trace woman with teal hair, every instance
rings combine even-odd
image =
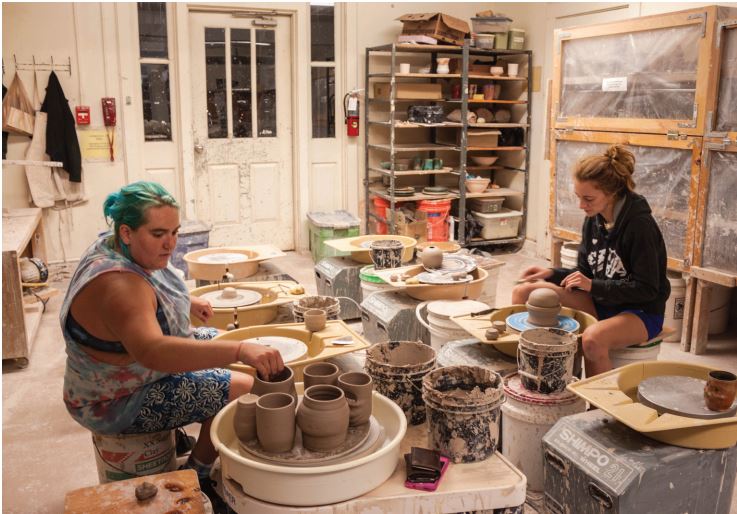
[[[203,479],[216,456],[209,429],[213,416],[228,403],[251,390],[254,379],[247,374],[229,371],[223,367],[238,361],[251,365],[264,377],[277,373],[284,367],[277,350],[247,342],[230,340],[201,342],[192,337],[190,314],[206,322],[213,310],[206,301],[190,296],[184,283],[168,262],[176,246],[180,223],[178,202],[160,185],[150,182],[135,182],[109,195],[104,204],[104,215],[112,225],[112,233],[104,234],[85,252],[72,279],[61,310],[60,319],[67,352],[64,392],[65,405],[75,420],[93,432],[104,434],[135,434],[168,430],[197,422],[202,424],[199,438],[187,462]]]

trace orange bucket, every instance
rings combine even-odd
[[[373,197],[374,210],[376,215],[386,219],[386,212],[388,207],[390,207],[390,202],[378,196]],[[387,234],[387,225],[384,221],[376,220],[376,234],[382,235]]]
[[[417,210],[426,212],[427,216],[427,241],[447,241],[449,238],[449,232],[448,225],[446,221],[450,211],[452,200],[448,199],[442,200],[422,200],[417,202]]]

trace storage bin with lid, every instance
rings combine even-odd
[[[473,216],[483,225],[481,237],[486,240],[512,238],[518,235],[519,226],[522,216],[522,212],[506,208],[502,208],[498,213],[485,213],[472,211]]]
[[[494,47],[495,34],[476,34],[475,38],[476,46],[477,48],[486,49],[493,49]]]
[[[487,214],[499,212],[501,210],[504,199],[503,197],[499,198],[473,198],[468,201],[469,210]]]
[[[508,49],[516,50],[520,50],[524,49],[525,43],[525,30],[516,28],[512,28],[509,32],[508,45]]]
[[[506,32],[509,30],[512,19],[504,16],[496,16],[492,17],[471,17],[473,32],[476,33],[493,33]]]
[[[501,32],[495,33],[495,37],[494,46],[495,49],[507,49],[509,32],[505,31],[506,32]]]
[[[342,210],[331,212],[308,212],[307,214],[310,236],[310,248],[313,258],[316,263],[325,258],[325,257],[347,255],[347,253],[339,252],[323,243],[328,240],[346,238],[360,235],[360,219],[346,211]]]

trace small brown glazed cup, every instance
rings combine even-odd
[[[721,412],[729,410],[734,402],[737,391],[737,376],[731,372],[723,371],[713,371],[709,372],[704,391],[704,397],[707,408],[713,411]]]

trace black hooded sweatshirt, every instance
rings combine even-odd
[[[591,295],[595,303],[620,310],[631,309],[640,309],[649,314],[664,315],[665,305],[670,293],[670,285],[666,275],[667,263],[667,253],[662,235],[645,198],[633,192],[627,192],[623,204],[612,231],[607,231],[604,218],[600,214],[594,217],[587,217],[583,225],[582,242],[578,255],[577,270],[592,279]],[[558,285],[569,274],[576,270],[556,268],[552,277],[547,280]]]

